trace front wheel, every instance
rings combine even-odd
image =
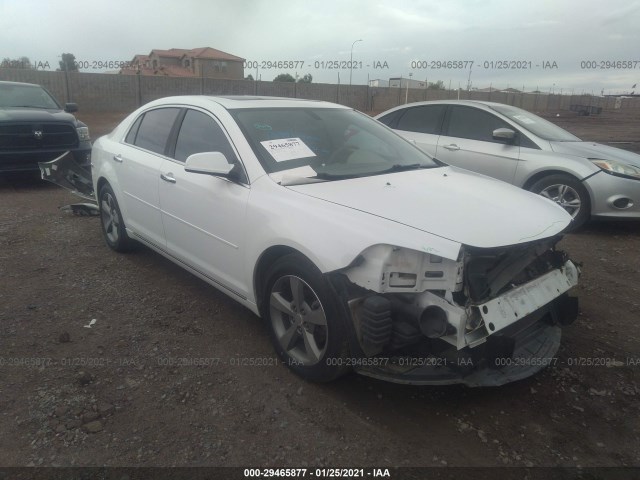
[[[582,226],[590,217],[590,201],[588,192],[581,182],[572,176],[560,174],[553,174],[542,178],[531,186],[530,191],[536,193],[554,201],[572,216],[573,222],[567,227],[567,231],[575,230]]]
[[[277,260],[266,275],[265,311],[272,341],[278,354],[289,368],[304,378],[312,381],[327,382],[335,379],[348,371],[347,360],[348,347],[341,309],[327,281],[319,270],[303,256],[296,254],[290,254]]]

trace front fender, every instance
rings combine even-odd
[[[584,158],[570,155],[556,153],[552,151],[539,150],[523,152],[530,149],[521,149],[521,156],[514,183],[521,188],[528,186],[533,183],[532,178],[539,178],[545,171],[551,174],[555,172],[565,173],[574,177],[581,181],[599,171],[600,169]]]
[[[336,204],[303,194],[279,185],[266,176],[252,184],[247,219],[247,264],[250,270],[246,272],[248,284],[253,284],[251,268],[256,265],[262,253],[272,246],[281,245],[298,251],[309,258],[323,274],[349,266],[359,254],[373,245],[384,244],[395,246],[456,260],[461,247],[460,243],[355,209]]]

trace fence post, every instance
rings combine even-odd
[[[67,103],[71,102],[71,94],[69,82],[69,76],[68,69],[65,64],[64,76],[65,80],[66,104]]]
[[[366,105],[367,111],[371,111],[371,107],[370,100],[371,100],[370,93],[370,85],[369,80],[367,84],[366,95]]]

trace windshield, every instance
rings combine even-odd
[[[426,154],[373,119],[356,111],[345,109],[307,108],[271,108],[267,109],[238,109],[230,111],[247,138],[260,162],[267,173],[283,172],[306,178],[326,180],[359,177],[412,169],[438,167],[437,163]]]
[[[554,124],[536,115],[516,107],[505,105],[490,105],[490,108],[504,115],[525,129],[545,140],[550,141],[581,141],[579,138]]]
[[[7,84],[0,83],[0,108],[22,107],[44,109],[60,109],[60,107],[47,91],[41,87],[33,85]]]

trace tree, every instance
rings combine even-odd
[[[61,58],[62,58],[59,64],[60,66],[59,71],[78,71],[75,55],[71,53],[62,53]]]
[[[302,78],[298,79],[298,83],[312,83],[312,75],[310,74],[305,74]]]
[[[254,79],[252,75],[250,74],[246,76],[245,79],[245,80],[254,81]]]
[[[25,56],[14,59],[12,59],[5,57],[0,64],[0,68],[18,68],[29,69],[34,68],[29,58]]]
[[[431,82],[429,83],[427,88],[431,90],[443,90],[445,89],[444,82],[441,80],[436,81],[438,82]]]
[[[295,82],[295,81],[294,77],[287,73],[282,73],[284,74],[280,74],[274,78],[273,82]]]

